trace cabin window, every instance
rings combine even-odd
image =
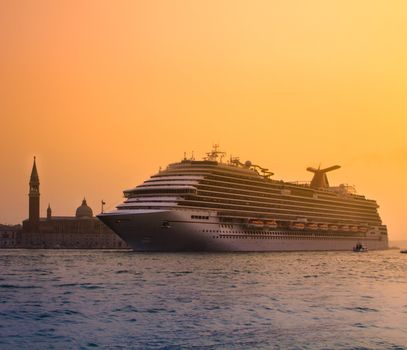
[[[205,220],[209,220],[209,216],[192,215],[191,215],[191,219]]]

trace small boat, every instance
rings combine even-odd
[[[326,224],[321,224],[320,223],[319,228],[324,231],[328,230],[328,225]]]
[[[356,246],[353,247],[353,251],[356,252],[366,252],[368,251],[367,247],[363,246],[361,243],[357,243]]]
[[[269,220],[271,221],[266,221],[264,222],[264,226],[267,228],[277,228],[278,226],[276,221],[274,220]]]
[[[248,228],[263,228],[264,224],[262,220],[254,219],[251,220],[250,219],[247,225]]]
[[[364,247],[358,249],[354,247],[353,250],[355,252],[368,252],[368,249]]]
[[[318,224],[314,223],[311,223],[307,225],[307,228],[311,230],[317,230],[318,228]]]
[[[300,229],[300,230],[304,229],[305,225],[304,223],[300,222],[295,222],[291,224],[290,227],[292,229]]]
[[[404,250],[400,250],[400,253],[404,253],[407,254],[407,249],[402,249]]]
[[[329,228],[333,231],[338,231],[338,226],[336,225],[330,225]]]

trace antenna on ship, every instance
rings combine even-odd
[[[328,179],[326,173],[340,168],[340,166],[339,165],[335,165],[324,169],[320,169],[320,166],[316,169],[312,167],[308,167],[306,170],[311,172],[315,174],[314,175],[311,181],[310,187],[313,188],[317,189],[322,188],[329,188],[329,184]]]
[[[230,155],[229,164],[236,166],[239,166],[240,160],[239,162],[239,157],[233,157],[233,155]]]
[[[206,160],[215,161],[217,161],[218,157],[220,157],[220,163],[221,163],[223,158],[226,154],[226,152],[219,151],[219,145],[217,144],[213,144],[213,147],[211,152],[206,153],[207,155]]]

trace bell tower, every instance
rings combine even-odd
[[[36,166],[36,156],[34,159],[33,166],[29,183],[29,224],[32,231],[38,230],[39,223],[40,217],[40,198],[39,187],[40,183]]]
[[[52,210],[50,206],[50,205],[49,203],[47,210],[47,220],[51,220],[52,216]]]

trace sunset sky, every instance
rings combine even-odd
[[[307,166],[327,166],[338,164],[343,167],[329,175],[331,184],[347,183],[355,185],[359,193],[379,202],[381,218],[388,227],[391,240],[407,238],[407,1],[341,0],[336,1],[268,0],[140,1],[0,0],[0,153],[1,175],[0,223],[19,223],[28,216],[28,180],[35,154],[41,183],[41,215],[45,216],[46,207],[50,202],[54,215],[73,215],[84,195],[96,214],[100,209],[100,200],[104,199],[108,210],[121,201],[123,189],[133,187],[169,163],[180,160],[186,152],[200,158],[217,142],[228,153],[270,168],[275,174],[274,179],[309,181],[312,175],[305,170]]]

